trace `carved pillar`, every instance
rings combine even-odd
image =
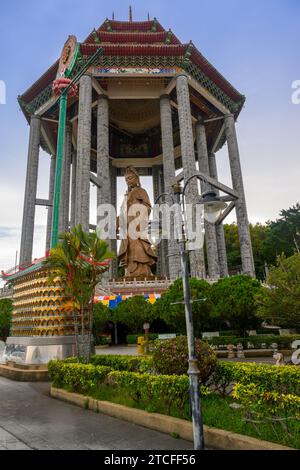
[[[38,172],[39,160],[40,133],[41,125],[41,120],[39,116],[34,115],[31,117],[27,167],[24,202],[20,254],[20,265],[31,263],[32,259],[35,214],[35,210],[37,191]]]
[[[111,203],[111,188],[110,173],[109,150],[109,103],[106,96],[103,95],[98,98],[97,123],[97,174],[101,187],[97,189],[97,207],[101,204],[107,204]]]
[[[72,156],[72,173],[71,194],[71,226],[72,228],[75,224],[76,204],[76,189],[77,169],[77,155],[75,151],[73,151]]]
[[[166,240],[162,240],[160,244],[157,247],[157,263],[156,272],[157,276],[162,277],[168,277],[168,271],[169,273],[168,264],[168,246]],[[163,170],[161,165],[154,165],[152,168],[153,188],[154,202],[164,191]]]
[[[210,223],[205,220],[205,235],[207,258],[208,272],[210,279],[218,279],[220,276],[220,272],[217,241],[215,225]],[[198,120],[196,127],[196,140],[198,156],[199,170],[202,173],[209,176],[210,172],[209,167],[207,145],[205,126],[201,120]],[[201,183],[201,191],[204,192],[210,189],[210,186],[202,182]]]
[[[228,277],[228,267],[227,258],[226,245],[224,231],[223,223],[215,225],[217,239],[218,253],[220,269],[220,277]],[[210,176],[216,180],[218,180],[218,175],[215,154],[209,154],[209,162]],[[217,195],[221,193],[216,189]]]
[[[255,272],[252,248],[247,210],[245,197],[243,180],[240,159],[235,123],[234,117],[231,113],[225,116],[225,128],[231,172],[233,188],[237,191],[239,197],[236,203],[236,213],[239,236],[240,243],[243,273],[255,277]]]
[[[46,251],[49,251],[51,246],[52,224],[53,209],[54,191],[55,178],[56,164],[56,155],[52,155],[51,158],[50,168],[49,189],[49,203],[53,205],[48,207],[47,224],[46,245]]]
[[[113,166],[111,160],[110,163],[110,175],[111,197],[111,201],[110,201],[114,208],[116,209],[117,205],[117,168]],[[111,262],[110,277],[112,278],[117,278],[118,276],[118,262],[117,257]],[[115,252],[117,256],[117,240],[113,239],[112,241],[111,239],[111,250]]]
[[[80,80],[79,103],[78,126],[77,157],[77,170],[76,193],[76,204],[75,225],[82,224],[83,230],[89,232],[90,193],[90,166],[91,144],[91,131],[92,107],[92,80],[90,75],[84,75]]]
[[[172,184],[174,183],[175,173],[174,145],[173,134],[172,113],[170,101],[170,97],[167,95],[162,95],[160,101],[161,126],[162,138],[163,160],[163,172],[165,193],[172,194]],[[175,280],[181,276],[181,267],[178,243],[173,237],[168,241],[166,240],[161,242],[168,246],[168,260],[166,260],[168,267],[168,273],[171,280]],[[173,200],[171,196],[166,198],[166,202],[171,206],[173,205]],[[174,234],[174,225],[175,224],[171,223],[171,234]]]
[[[60,204],[59,233],[65,232],[69,230],[69,226],[70,220],[69,216],[70,208],[69,210],[70,200],[70,183],[71,171],[72,149],[72,129],[70,125],[66,125],[66,131],[65,148],[62,175],[61,199]]]
[[[179,120],[181,144],[182,162],[185,181],[196,172],[194,142],[189,93],[189,89],[187,76],[184,73],[177,76],[176,84]],[[193,251],[190,252],[190,266],[191,276],[194,277],[205,278],[205,267],[203,249],[199,250]],[[190,182],[186,192],[186,200],[188,204],[194,204],[199,195],[197,180],[195,179]]]

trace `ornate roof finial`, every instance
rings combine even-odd
[[[148,12],[148,16],[147,17],[149,22],[150,20],[150,14]]]
[[[132,7],[130,4],[129,11],[129,22],[132,22],[133,21],[132,12]]]
[[[113,11],[112,16],[112,20],[115,20],[115,15]]]

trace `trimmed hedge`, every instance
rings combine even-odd
[[[98,366],[105,366],[110,367],[114,370],[120,371],[137,372],[147,372],[151,371],[152,365],[152,357],[123,356],[117,355],[96,355],[91,357],[91,364]]]
[[[109,367],[114,370],[120,371],[139,372],[143,373],[151,371],[153,362],[151,356],[147,357],[131,356],[112,355],[94,355],[90,357],[90,364],[97,366],[104,366]],[[77,363],[77,358],[72,357],[64,360],[64,363],[73,364]],[[84,363],[84,359],[80,358],[80,363]]]
[[[276,343],[279,349],[290,349],[293,341],[300,339],[300,335],[288,335],[284,336],[274,335],[255,335],[257,336],[244,337],[246,338],[238,337],[231,337],[233,336],[225,337],[221,337],[205,338],[204,341],[208,342],[210,345],[218,347],[220,349],[225,346],[225,350],[228,344],[232,344],[236,346],[237,344],[241,343],[245,349],[249,349],[247,344],[250,343],[254,346],[254,349],[261,349],[261,345],[265,344],[268,349],[272,343]]]
[[[146,335],[143,333],[139,333],[141,334],[135,334],[127,335],[126,340],[127,340],[127,344],[131,345],[133,344],[137,345],[138,338],[140,337],[144,337]],[[154,341],[154,340],[158,339],[159,334],[155,333],[151,333],[148,335],[150,341]]]
[[[211,379],[211,384],[219,390],[224,395],[230,384],[237,383],[245,385],[255,384],[259,390],[268,392],[275,391],[284,394],[291,394],[300,396],[300,368],[297,366],[275,366],[266,364],[222,362],[220,361],[217,365],[216,369]]]
[[[113,371],[108,367],[89,364],[75,364],[58,360],[49,361],[48,367],[49,373],[53,386],[66,389],[73,392],[87,394],[92,393],[103,384],[119,389],[122,393],[126,394],[133,399],[136,403],[143,402],[148,404],[148,411],[155,411],[160,410],[163,405],[169,413],[171,406],[177,407],[181,410],[189,406],[189,380],[187,376],[170,376],[146,374],[142,374],[134,372],[120,371]]]
[[[128,395],[137,403],[141,402],[148,403],[148,411],[154,412],[160,409],[162,405],[167,408],[167,413],[170,413],[171,405],[181,410],[189,406],[189,380],[186,375],[182,376],[153,375],[149,374],[142,374],[127,372],[114,371],[109,374],[108,378],[109,384],[117,388]]]
[[[110,367],[100,366],[95,366],[91,364],[78,364],[66,363],[60,360],[54,360],[49,362],[48,367],[49,374],[54,386],[58,388],[64,388],[71,391],[81,393],[85,393],[101,384],[112,370]]]

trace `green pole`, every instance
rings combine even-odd
[[[67,105],[67,93],[63,92],[60,98],[59,116],[58,137],[57,144],[56,167],[55,179],[54,196],[53,207],[52,230],[51,245],[51,249],[57,246],[58,242],[59,223],[60,207],[61,192],[62,176],[62,171],[64,158],[65,140],[66,117]]]

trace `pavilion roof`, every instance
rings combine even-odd
[[[224,105],[237,116],[242,109],[245,99],[216,69],[199,51],[192,42],[183,45],[171,30],[165,30],[157,19],[142,22],[128,21],[118,21],[106,19],[98,29],[94,29],[80,45],[80,50],[83,57],[88,58],[101,46],[104,50],[104,54],[100,57],[99,66],[104,67],[149,67],[152,63],[156,67],[177,67],[182,68],[190,75],[197,80]],[[19,98],[19,103],[28,120],[32,113],[52,96],[52,83],[55,79],[58,67],[58,60]]]

